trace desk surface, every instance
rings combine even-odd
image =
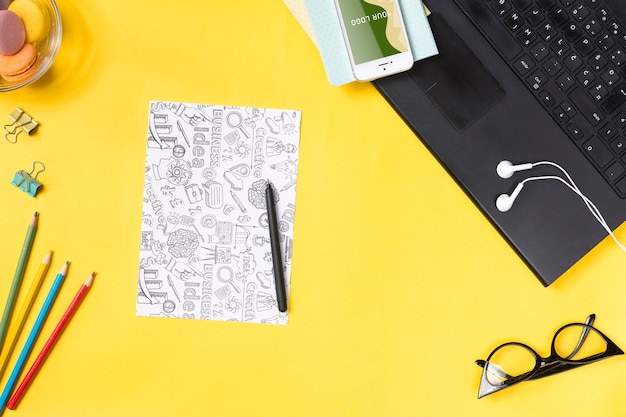
[[[62,46],[52,70],[32,87],[0,95],[0,115],[21,107],[41,123],[35,135],[21,138],[15,146],[0,141],[0,232],[0,299],[8,292],[28,221],[35,210],[42,214],[32,259],[37,260],[50,248],[55,252],[51,274],[67,259],[72,261],[69,276],[42,334],[47,336],[87,274],[97,270],[96,283],[18,408],[13,414],[23,416],[362,416],[429,416],[626,415],[626,359],[625,355],[542,380],[526,383],[477,401],[480,370],[473,361],[486,356],[497,344],[511,340],[524,341],[547,356],[553,332],[564,323],[584,320],[589,313],[597,313],[597,327],[626,349],[626,257],[608,238],[553,286],[544,289],[371,85],[329,86],[315,47],[280,0],[264,1],[262,6],[244,0],[171,2],[165,7],[149,1],[58,0],[65,30]],[[135,317],[135,310],[148,107],[150,99],[295,109],[303,111],[289,324],[285,326]],[[34,200],[10,185],[14,172],[29,168],[33,160],[44,161],[47,169],[39,178],[45,188]],[[37,262],[31,262],[25,280],[31,279]]]

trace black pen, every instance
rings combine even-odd
[[[280,312],[287,312],[287,301],[282,261],[279,230],[274,197],[274,191],[269,179],[266,186],[265,195],[268,218],[271,249],[274,275],[278,308]]]

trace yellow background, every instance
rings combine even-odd
[[[18,408],[5,416],[316,416],[626,416],[626,356],[620,356],[549,378],[523,384],[477,401],[480,371],[473,360],[486,357],[497,344],[511,340],[526,342],[547,356],[554,331],[567,322],[584,320],[589,313],[597,313],[597,327],[626,349],[626,256],[608,238],[549,289],[542,286],[370,84],[330,87],[316,49],[281,0],[182,1],[58,0],[65,30],[62,47],[50,72],[32,87],[0,95],[0,116],[21,107],[41,123],[34,136],[21,135],[15,146],[0,140],[0,300],[7,294],[29,220],[35,211],[40,211],[40,227],[24,282],[28,286],[45,251],[54,250],[53,264],[35,307],[36,311],[63,261],[72,261],[68,277],[34,351],[40,348],[83,281],[94,270],[97,274],[94,286]],[[143,181],[149,100],[159,100],[297,109],[303,111],[289,324],[282,326],[135,317]],[[9,184],[16,170],[29,169],[34,160],[44,161],[47,169],[38,178],[45,186],[34,200]],[[626,241],[623,227],[617,234]]]

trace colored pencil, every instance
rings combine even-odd
[[[2,318],[0,322],[0,351],[4,343],[11,318],[27,264],[29,259],[33,243],[36,233],[38,225],[38,214],[36,211],[29,224],[25,240],[21,252],[19,260],[7,300]]]
[[[37,373],[66,326],[81,303],[90,288],[94,278],[95,273],[92,273],[86,281],[82,285],[44,346],[26,375],[9,401],[7,408],[14,410]]]
[[[2,376],[12,354],[24,325],[34,303],[35,299],[50,265],[52,253],[50,251],[43,259],[41,264],[32,282],[31,286],[19,312],[17,318],[9,330],[7,337],[5,349],[3,349],[0,355],[0,377]]]
[[[26,363],[38,336],[53,305],[67,273],[69,262],[66,262],[60,272],[58,273],[52,286],[37,317],[29,335],[19,356],[4,389],[0,398],[0,414],[4,412],[9,398]]]

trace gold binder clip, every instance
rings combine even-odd
[[[28,194],[29,196],[34,197],[42,186],[40,182],[35,179],[41,172],[45,171],[45,165],[39,161],[33,162],[31,171],[29,172],[22,170],[17,171],[14,176],[13,180],[11,184],[17,187]],[[38,171],[36,168],[36,164],[42,165]]]
[[[7,116],[13,122],[4,126],[5,132],[5,139],[10,143],[15,144],[17,141],[17,136],[24,131],[28,136],[38,126],[38,122],[37,122],[20,108],[16,108],[16,110]]]

